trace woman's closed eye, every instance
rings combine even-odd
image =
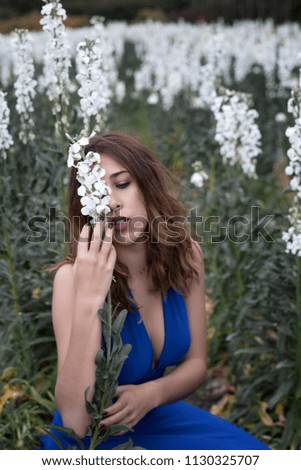
[[[120,189],[123,189],[127,187],[130,183],[131,182],[126,182],[124,183],[120,183],[116,184],[116,187]]]

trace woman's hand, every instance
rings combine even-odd
[[[73,265],[74,281],[76,296],[84,301],[89,301],[99,308],[103,306],[107,293],[110,288],[112,280],[113,272],[116,260],[116,250],[112,244],[113,232],[113,228],[112,224],[105,227],[105,221],[98,221],[94,227],[90,247],[88,241],[91,228],[87,223],[83,228],[80,234],[80,238],[78,242],[78,247],[77,256]],[[102,241],[102,236],[105,229],[105,236]]]
[[[117,401],[105,410],[104,411],[104,418],[101,422],[100,426],[109,426],[115,424],[125,424],[131,428],[137,424],[150,410],[156,407],[154,386],[153,381],[138,385],[124,385],[118,387],[114,397],[117,397]],[[123,431],[115,435],[123,435],[128,431]]]

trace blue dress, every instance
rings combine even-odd
[[[121,436],[112,436],[101,446],[101,450],[107,450],[128,441],[130,437],[135,445],[151,450],[264,450],[268,447],[243,430],[230,423],[203,410],[182,401],[178,401],[173,403],[160,406],[152,410],[140,420],[134,428],[134,432],[129,432]],[[163,349],[155,368],[152,368],[153,358],[153,350],[150,338],[138,310],[127,315],[121,335],[124,344],[128,343],[132,344],[132,349],[122,368],[119,378],[119,385],[130,384],[139,384],[162,377],[166,367],[177,365],[184,358],[190,347],[190,333],[187,312],[183,296],[174,290],[169,288],[166,298],[162,297],[165,331],[165,337]],[[50,435],[41,436],[41,448],[45,450],[60,449]],[[53,430],[66,449],[71,445],[76,445],[73,440]],[[62,421],[59,411],[56,409],[52,424],[58,426],[62,426]],[[85,449],[89,448],[89,437],[85,437],[83,441]]]

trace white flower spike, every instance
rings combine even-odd
[[[299,80],[299,86],[292,90],[292,95],[288,102],[288,111],[294,116],[295,120],[294,126],[288,128],[286,132],[290,145],[287,155],[289,161],[288,165],[285,169],[286,174],[291,177],[290,183],[290,187],[294,193],[293,203],[289,210],[288,219],[291,225],[288,229],[282,233],[282,239],[286,244],[286,253],[290,253],[294,255],[301,256],[301,92],[300,79]],[[300,77],[301,79],[301,69],[300,71]]]
[[[242,171],[249,177],[257,179],[256,169],[257,157],[261,152],[261,133],[255,121],[258,116],[257,110],[249,108],[246,95],[225,89],[222,95],[216,97],[212,106],[212,110],[216,120],[216,130],[215,139],[220,145],[220,152],[223,159],[223,163],[227,163],[232,166],[237,163],[241,165]]]
[[[6,152],[13,144],[13,140],[8,130],[8,128],[10,117],[10,111],[7,104],[5,96],[7,94],[0,90],[0,150],[2,155],[5,160],[7,156]]]
[[[70,84],[69,71],[71,64],[71,50],[68,42],[68,38],[64,24],[67,17],[66,12],[59,0],[44,0],[46,3],[41,10],[42,17],[40,22],[47,38],[47,43],[44,56],[44,69],[43,74],[39,82],[41,88],[45,90],[47,95],[53,106],[52,111],[61,124],[67,125],[68,117],[65,109],[69,102],[69,88]],[[58,126],[59,122],[55,125]]]
[[[37,82],[34,78],[35,68],[34,70],[32,43],[32,39],[27,30],[17,29],[13,35],[12,42],[14,63],[13,61],[13,68],[15,77],[14,84],[15,94],[17,99],[16,108],[17,111],[20,116],[20,124],[19,139],[25,144],[29,141],[33,141],[35,137],[34,130],[33,112],[34,110],[32,101],[36,94],[36,90]]]
[[[99,219],[104,217],[110,211],[109,207],[111,188],[107,186],[104,180],[102,179],[105,174],[105,170],[99,166],[101,158],[98,153],[90,151],[85,154],[84,147],[89,144],[90,140],[96,133],[92,133],[89,137],[81,137],[77,140],[72,139],[68,134],[66,134],[69,140],[71,141],[69,149],[67,164],[69,168],[73,166],[77,169],[76,178],[80,185],[76,193],[81,197],[80,201],[82,205],[81,212],[83,215],[91,217],[91,225],[94,225]]]

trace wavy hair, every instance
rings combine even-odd
[[[91,138],[89,144],[85,148],[85,153],[92,151],[112,157],[129,171],[139,187],[146,209],[148,221],[147,227],[146,254],[147,269],[151,285],[152,291],[161,291],[165,297],[169,288],[179,291],[184,295],[189,294],[189,282],[194,278],[198,279],[198,270],[193,251],[193,242],[188,232],[186,220],[186,206],[177,199],[174,180],[172,176],[153,153],[147,148],[135,137],[122,132],[109,132],[104,135]],[[87,221],[87,217],[81,214],[81,207],[80,198],[77,193],[79,183],[76,179],[76,168],[72,167],[70,175],[68,200],[69,248],[68,256],[46,270],[54,271],[64,264],[74,262],[77,254],[77,241],[84,225]],[[116,282],[112,282],[111,289],[112,306],[133,311],[133,300],[129,294],[128,278],[129,274],[127,266],[119,261],[117,256],[114,272]]]

